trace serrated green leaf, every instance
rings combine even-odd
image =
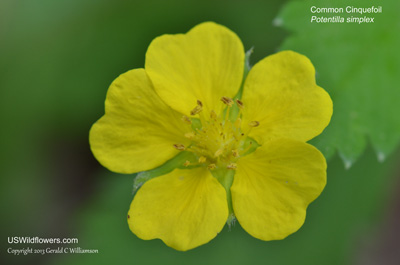
[[[395,149],[400,140],[400,105],[398,101],[400,97],[400,56],[397,50],[400,46],[400,17],[397,13],[400,9],[400,2],[386,0],[378,1],[310,0],[289,2],[275,20],[275,25],[281,25],[292,33],[281,46],[282,50],[293,50],[308,56],[316,68],[317,76],[317,83],[329,92],[334,104],[334,113],[330,124],[321,136],[312,142],[330,159],[337,149],[347,168],[354,163],[364,151],[370,139],[380,162]],[[338,16],[345,17],[374,17],[374,23],[359,24],[355,23],[311,23],[311,15],[329,17]],[[352,14],[346,14],[346,6],[361,7],[382,6],[382,13]],[[344,13],[312,14],[311,6],[322,7],[344,7]]]

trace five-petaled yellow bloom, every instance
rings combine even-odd
[[[195,27],[186,34],[164,35],[152,40],[146,55],[145,68],[128,71],[117,78],[110,86],[105,103],[105,115],[94,124],[90,132],[91,149],[100,163],[112,171],[123,173],[132,173],[145,171],[158,167],[179,154],[187,154],[188,159],[167,174],[149,179],[136,193],[128,214],[129,228],[139,237],[146,240],[160,238],[169,246],[178,250],[188,250],[208,242],[220,232],[228,220],[235,216],[243,228],[254,237],[264,240],[282,239],[298,230],[304,222],[307,207],[322,191],[326,183],[326,163],[322,154],[306,142],[320,134],[329,123],[332,113],[332,102],[328,94],[316,84],[314,67],[306,57],[291,51],[283,51],[267,57],[255,64],[243,81],[245,57],[243,45],[237,35],[223,26],[208,21]]]

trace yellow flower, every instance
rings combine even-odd
[[[189,154],[177,168],[166,174],[148,180],[136,193],[128,214],[129,228],[139,237],[146,240],[160,238],[169,246],[178,250],[188,250],[208,242],[220,232],[227,221],[235,216],[243,228],[254,237],[264,240],[282,239],[298,230],[304,222],[307,207],[322,191],[326,183],[326,163],[322,154],[306,142],[321,133],[328,124],[332,114],[332,102],[328,94],[316,84],[314,67],[306,57],[291,51],[283,51],[265,58],[256,64],[249,72],[242,86],[245,57],[243,45],[235,33],[218,24],[207,22],[194,27],[187,34],[163,35],[152,41],[146,54],[145,68],[132,70],[119,76],[110,86],[105,103],[105,115],[94,124],[90,132],[90,143],[92,151],[100,163],[112,171],[123,173],[132,173],[146,171],[160,166],[180,153]]]

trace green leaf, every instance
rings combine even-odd
[[[398,52],[400,45],[400,17],[398,13],[400,9],[400,2],[386,0],[378,1],[310,0],[305,1],[292,1],[287,4],[275,20],[275,25],[281,25],[292,33],[281,46],[282,50],[293,50],[308,56],[316,68],[317,83],[329,92],[334,104],[334,113],[330,124],[321,136],[312,141],[329,159],[337,150],[345,163],[346,167],[350,167],[365,150],[369,138],[381,162],[396,148],[400,140],[400,106],[398,102],[400,98],[400,56]],[[348,17],[375,17],[374,23],[363,24],[349,23],[310,23],[311,15],[329,17],[335,16]],[[382,6],[382,13],[352,14],[347,14],[345,8],[349,6],[360,7],[369,7],[374,6]],[[344,7],[344,13],[338,14],[313,14],[310,10],[312,6],[321,7]]]

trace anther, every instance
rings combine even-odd
[[[239,108],[242,109],[244,108],[243,102],[238,99],[236,99],[236,102]]]
[[[192,124],[192,122],[190,118],[184,115],[184,117],[183,115],[181,119],[183,119],[181,120],[188,124]]]
[[[221,100],[222,102],[230,107],[233,105],[233,100],[230,98],[226,97],[222,97]]]
[[[206,161],[206,157],[202,156],[198,159],[199,164],[200,163],[205,163]]]
[[[207,168],[210,170],[212,170],[216,168],[216,165],[214,164],[209,164]]]
[[[176,150],[184,151],[185,150],[185,146],[182,144],[174,144],[174,146],[173,144],[174,148],[178,149]]]
[[[184,164],[182,164],[186,167],[190,165],[190,161],[186,160]]]
[[[229,169],[236,170],[237,166],[237,164],[235,163],[231,163],[227,165],[227,169]]]
[[[260,123],[257,121],[251,121],[249,124],[250,127],[255,127],[259,126]]]
[[[191,115],[195,115],[201,112],[202,110],[203,105],[201,101],[199,100],[197,100],[197,105],[190,113]]]
[[[235,157],[239,157],[239,151],[237,149],[233,149],[235,150],[232,150],[232,155]]]

